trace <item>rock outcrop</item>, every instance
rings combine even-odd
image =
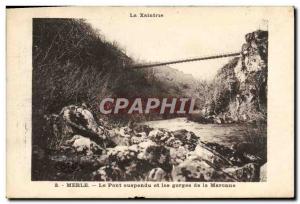
[[[268,61],[268,32],[266,31],[257,30],[257,31],[247,34],[245,38],[246,43],[242,44],[241,57],[237,57],[233,59],[227,64],[221,68],[217,75],[212,82],[212,88],[210,99],[204,107],[202,111],[203,117],[198,117],[199,122],[218,123],[249,122],[254,121],[266,121],[267,113],[267,83]],[[195,115],[194,118],[198,118]]]
[[[266,163],[260,167],[260,181],[262,182],[266,182],[267,180],[267,163]]]
[[[268,32],[259,30],[252,33],[247,34],[245,38],[246,42],[242,47],[242,56],[237,65],[234,69],[234,72],[239,82],[239,89],[237,94],[233,100],[234,101],[230,106],[229,111],[231,115],[238,115],[242,116],[242,120],[254,120],[258,118],[265,118],[267,110],[267,87],[268,53]]]

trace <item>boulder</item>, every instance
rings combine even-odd
[[[170,172],[172,168],[172,166],[170,160],[170,150],[163,146],[150,146],[146,149],[144,159],[145,160],[152,166],[155,167],[159,167],[166,171],[166,172]]]
[[[170,137],[172,136],[165,130],[163,129],[156,129],[151,131],[150,130],[148,137],[150,139],[158,144],[164,144],[165,141]]]
[[[142,132],[146,134],[146,136],[153,130],[155,130],[147,125],[135,125],[133,128],[133,129],[135,132],[136,133],[142,133]]]
[[[223,145],[222,145],[215,143],[207,143],[203,146],[205,146],[211,150],[215,155],[219,155],[232,165],[242,166],[248,163],[260,163],[262,159],[259,157],[254,155],[257,150],[257,146],[256,148],[255,145],[251,143],[241,142],[243,143],[238,143],[233,145],[229,148]]]
[[[148,171],[154,168],[160,168],[167,172],[170,172],[172,167],[170,163],[170,151],[164,147],[158,145],[152,141],[141,142],[141,143],[129,146],[117,146],[108,150],[108,159],[110,164],[116,165],[120,169],[127,180],[133,180],[140,179],[146,176]]]
[[[86,154],[84,155],[100,154],[105,150],[102,148],[97,144],[89,138],[84,137],[80,135],[74,135],[71,139],[66,141],[65,144],[65,146],[71,146],[75,151],[76,152]]]
[[[65,142],[72,139],[74,135],[80,135],[91,140],[104,149],[108,147],[113,147],[117,145],[130,145],[130,139],[132,130],[127,127],[116,129],[107,128],[103,124],[105,122],[101,122],[102,125],[98,124],[91,111],[86,108],[83,104],[82,106],[71,105],[63,108],[58,116],[54,114],[45,117],[47,125],[47,129],[49,129],[48,135],[51,135],[47,143],[50,149],[62,149],[61,145],[65,144]]]
[[[132,148],[129,148],[129,146],[116,146],[116,147],[109,149],[107,154],[108,154],[110,162],[115,163],[121,166],[124,164],[130,163],[130,161],[136,159],[137,157],[137,153],[139,153]]]
[[[105,141],[108,147],[113,147],[118,145],[123,146],[129,146],[131,144],[130,139],[131,136],[126,134],[125,135],[121,133],[120,135],[120,131],[118,129],[113,129],[111,130],[107,130],[109,135],[107,140]]]
[[[267,180],[267,163],[266,163],[260,167],[260,171],[259,180],[261,182],[266,182]]]
[[[172,169],[172,175],[173,181],[178,182],[191,182],[189,181],[195,182],[212,181],[216,182],[221,181],[233,181],[235,180],[225,173],[216,169],[208,162],[199,158],[189,158],[182,163]]]
[[[254,182],[259,181],[259,169],[258,165],[253,163],[249,163],[241,167],[232,167],[224,169],[224,173],[225,172],[233,176],[237,181],[242,182]]]
[[[108,157],[105,155],[87,155],[85,156],[79,156],[78,159],[78,164],[80,168],[81,171],[84,170],[88,172],[91,171],[93,171],[100,168],[100,167],[108,164]]]
[[[124,178],[124,176],[121,170],[119,167],[112,165],[107,165],[100,168],[96,171],[92,172],[92,176],[91,176],[93,181],[122,181]]]
[[[187,157],[189,153],[189,151],[185,148],[181,146],[177,148],[170,148],[170,154],[171,164],[173,165],[177,165],[183,162]]]
[[[198,145],[200,141],[200,137],[196,136],[193,132],[188,131],[184,129],[180,129],[182,130],[177,130],[170,133],[173,135],[174,135],[174,137],[182,142],[183,146],[186,146],[189,151],[191,151],[195,150],[196,146]]]
[[[215,151],[202,144],[203,145],[198,145],[195,149],[195,150],[189,153],[190,156],[188,157],[195,158],[200,158],[213,164],[215,168],[222,168],[227,167],[230,165],[229,161],[225,159],[222,155],[219,154]]]
[[[130,138],[130,144],[133,144],[131,145],[136,144],[137,144],[148,141],[147,137],[143,136],[134,136]]]
[[[153,181],[157,182],[164,181],[169,181],[168,174],[161,168],[154,168],[150,170],[147,176],[146,180],[149,181]]]
[[[224,123],[223,119],[217,116],[217,117],[214,118],[214,123],[219,124],[220,124]]]
[[[117,128],[115,129],[115,133],[121,136],[122,137],[131,137],[132,129],[131,129],[128,127],[120,127],[122,128]]]
[[[79,134],[90,138],[98,143],[103,141],[107,139],[108,136],[109,138],[109,133],[104,127],[99,125],[96,121],[92,113],[84,106],[79,106],[71,105],[63,108],[60,113],[60,117],[62,118],[63,124],[63,136],[66,135]]]

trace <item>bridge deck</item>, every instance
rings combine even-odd
[[[173,64],[184,63],[196,61],[208,60],[220,58],[230,57],[237,56],[241,55],[240,51],[235,53],[224,54],[218,55],[204,57],[194,58],[180,60],[164,62],[159,63],[147,64],[135,65],[129,68],[135,69],[144,68],[146,68],[155,67],[160,66]]]

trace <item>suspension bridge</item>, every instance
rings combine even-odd
[[[197,61],[209,60],[213,59],[224,58],[238,56],[242,55],[241,54],[241,52],[233,52],[235,53],[231,53],[216,55],[208,56],[195,58],[191,58],[179,60],[163,62],[147,64],[139,64],[131,66],[130,68],[135,69],[137,69],[148,68],[161,66],[174,64],[185,63]]]

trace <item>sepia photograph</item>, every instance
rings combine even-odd
[[[154,36],[144,37],[148,29],[155,30],[155,25],[147,27],[141,32],[138,26],[131,25],[130,32],[136,33],[139,47],[132,47],[127,35],[111,32],[103,27],[100,19],[75,19],[33,18],[32,47],[33,70],[32,83],[32,180],[115,181],[214,181],[257,182],[266,180],[267,162],[267,97],[268,37],[267,22],[262,19],[257,25],[247,25],[240,29],[231,25],[218,29],[218,25],[195,30],[196,24],[180,24],[165,31],[157,30]],[[209,34],[214,35],[213,44],[200,36]],[[131,18],[156,18],[156,14],[145,17],[141,16]],[[190,38],[187,32],[199,38]],[[164,43],[165,36],[170,36]]]
[[[8,153],[8,173],[22,167],[24,172],[16,172],[8,176],[9,195],[13,197],[83,198],[126,198],[135,197],[158,198],[228,198],[289,197],[293,195],[293,153],[294,149],[293,108],[293,74],[294,11],[291,7],[62,7],[56,8],[7,9],[8,113],[7,139]],[[285,186],[280,191],[276,190],[280,184]],[[121,194],[115,197],[113,192],[117,191]],[[36,192],[40,187],[41,193]]]

